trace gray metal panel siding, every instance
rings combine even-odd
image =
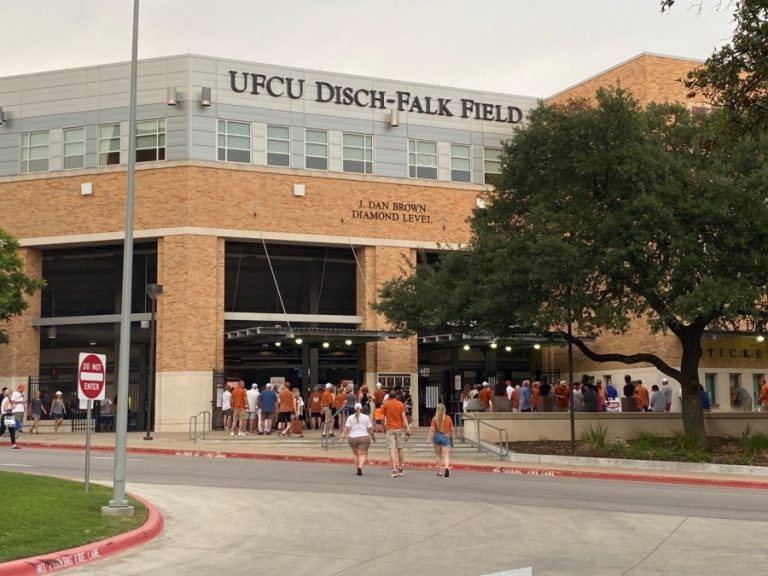
[[[166,118],[166,159],[171,160],[183,160],[188,158],[189,152],[189,146],[187,116],[179,114]]]
[[[19,143],[18,138],[18,134],[14,132],[15,133],[0,134],[0,176],[8,176],[18,174],[18,169],[19,153],[18,149]]]

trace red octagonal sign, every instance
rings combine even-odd
[[[100,400],[105,398],[106,362],[106,355],[89,353],[79,353],[78,376],[78,398],[85,400]]]

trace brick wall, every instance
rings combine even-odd
[[[25,376],[38,374],[40,329],[31,326],[31,318],[40,317],[41,303],[41,295],[39,290],[34,295],[25,297],[28,304],[27,311],[21,316],[15,317],[3,325],[11,341],[6,345],[0,344],[0,377]],[[24,264],[24,271],[31,277],[40,278],[42,273],[42,259],[40,250],[21,248],[18,253]]]

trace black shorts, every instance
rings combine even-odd
[[[320,412],[311,412],[310,415],[313,418],[320,418],[322,413]]]
[[[287,423],[291,421],[291,412],[279,412],[278,415],[278,422],[281,423]]]

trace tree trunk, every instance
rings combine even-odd
[[[707,447],[707,442],[701,396],[701,387],[698,374],[699,362],[702,354],[700,342],[701,334],[697,334],[698,331],[691,331],[686,333],[680,338],[682,347],[681,372],[683,376],[680,380],[682,391],[682,404],[683,426],[684,432],[698,438],[703,446]]]

